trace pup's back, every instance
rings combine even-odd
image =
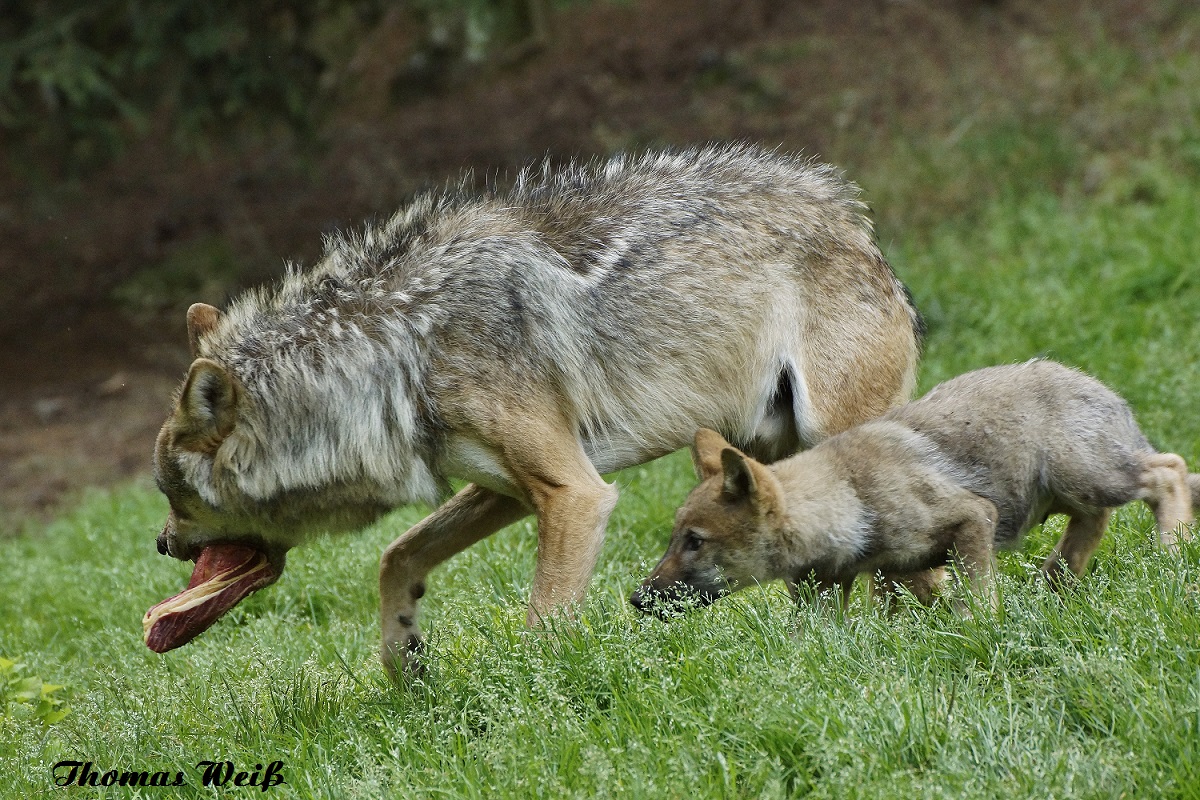
[[[995,536],[998,545],[1013,544],[1019,535],[1050,513],[1090,512],[1127,503],[1136,495],[1145,457],[1155,452],[1138,428],[1127,404],[1099,381],[1055,362],[1037,360],[1021,364],[984,368],[944,382],[918,400],[884,416],[926,435],[961,469],[970,490],[993,501],[1000,513]]]

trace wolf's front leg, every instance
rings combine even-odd
[[[397,669],[411,670],[417,667],[414,657],[419,653],[422,641],[417,624],[417,603],[424,593],[427,573],[436,565],[494,532],[526,516],[530,511],[520,501],[472,484],[467,486],[422,521],[404,533],[387,548],[381,560],[380,587],[382,633],[381,660],[390,677],[397,679]]]
[[[538,513],[538,554],[527,619],[529,626],[540,624],[549,616],[582,600],[603,543],[607,522],[619,495],[617,489],[597,476],[584,484],[549,488],[535,502]]]
[[[529,626],[536,626],[554,614],[583,599],[604,540],[607,522],[619,495],[616,487],[605,482],[588,458],[571,425],[550,415],[540,419],[533,415],[523,420],[526,434],[505,449],[504,455],[529,504],[535,509],[538,521],[538,551],[527,619]]]

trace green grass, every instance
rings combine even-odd
[[[72,713],[48,730],[18,717],[0,717],[0,771],[11,777],[6,796],[25,797],[48,791],[51,764],[70,757],[114,768],[183,771],[196,783],[195,763],[219,757],[247,765],[282,759],[287,783],[274,796],[350,797],[771,796],[1195,796],[1200,782],[1200,545],[1171,557],[1154,546],[1150,515],[1140,508],[1121,514],[1084,585],[1063,599],[1045,590],[1034,572],[1056,531],[1038,531],[1022,552],[1003,558],[1002,611],[963,619],[946,608],[908,609],[889,619],[855,600],[842,622],[814,609],[794,610],[778,585],[744,593],[669,625],[634,615],[623,598],[660,548],[673,503],[688,489],[690,467],[679,457],[621,477],[627,491],[581,622],[550,636],[526,632],[522,602],[533,559],[533,531],[519,524],[448,563],[436,573],[428,603],[431,667],[426,684],[399,691],[387,687],[377,666],[374,573],[381,546],[418,515],[403,513],[360,535],[320,542],[295,554],[284,581],[245,602],[188,648],[158,657],[141,646],[139,620],[143,609],[182,586],[187,570],[156,555],[152,541],[163,503],[144,486],[96,496],[38,537],[5,543],[0,650],[17,655],[44,679],[67,684]]]
[[[1036,571],[1062,527],[1055,519],[1001,559],[1001,609],[964,619],[943,606],[882,616],[857,594],[842,619],[812,607],[795,610],[778,584],[748,591],[669,624],[637,616],[624,600],[664,547],[673,512],[694,482],[687,459],[680,455],[615,476],[623,491],[585,610],[553,635],[530,633],[522,623],[535,552],[534,528],[519,523],[449,561],[433,574],[423,610],[431,664],[425,682],[397,690],[387,685],[377,662],[377,564],[383,547],[425,511],[405,509],[360,534],[320,540],[293,552],[283,579],[240,605],[193,644],[160,657],[142,646],[140,620],[147,607],[183,588],[189,569],[156,554],[153,542],[167,507],[146,483],[90,496],[72,513],[28,535],[0,540],[0,654],[56,690],[72,711],[50,726],[11,703],[0,709],[0,797],[55,796],[50,766],[63,759],[91,760],[101,769],[184,771],[189,789],[111,789],[107,797],[213,796],[199,785],[198,761],[229,758],[245,769],[281,759],[287,784],[270,790],[273,797],[1200,797],[1200,541],[1171,556],[1156,547],[1151,515],[1141,506],[1120,511],[1082,585],[1061,597],[1046,590]],[[1062,134],[977,123],[957,156],[925,146],[939,176],[971,164],[990,191],[965,214],[884,239],[889,257],[912,288],[930,323],[921,388],[971,368],[1045,355],[1082,367],[1127,396],[1152,440],[1200,465],[1200,224],[1200,164],[1190,108],[1181,117],[1164,116],[1153,139],[1168,148],[1086,182],[1079,173],[1086,157],[1063,158]],[[1121,82],[1110,104],[1144,110]],[[1051,186],[1036,185],[1042,167],[1056,173]],[[1194,57],[1174,72],[1197,76]]]
[[[0,542],[0,653],[63,691],[73,711],[49,729],[15,713],[0,717],[0,793],[19,798],[51,791],[50,765],[68,757],[110,768],[183,771],[193,785],[183,796],[200,795],[197,761],[227,758],[247,767],[282,759],[287,782],[273,797],[858,796],[1200,796],[1200,543],[1173,557],[1156,548],[1150,514],[1138,506],[1120,513],[1083,585],[1062,599],[1045,590],[1035,571],[1062,526],[1055,520],[1002,560],[1003,609],[964,620],[946,608],[908,609],[889,619],[857,596],[841,622],[810,608],[795,611],[778,584],[747,592],[670,624],[638,617],[624,599],[662,550],[673,512],[694,480],[684,456],[617,475],[623,493],[583,617],[552,636],[525,631],[523,606],[533,565],[536,538],[530,523],[517,524],[438,568],[424,606],[432,664],[425,684],[393,691],[377,666],[376,571],[380,550],[424,510],[403,510],[361,534],[325,539],[294,552],[282,581],[244,602],[192,645],[160,657],[141,645],[140,617],[146,608],[183,587],[189,569],[157,555],[153,543],[166,504],[145,484],[91,496],[74,512],[33,535]],[[891,254],[931,319],[923,385],[977,366],[1045,354],[1083,366],[1127,394],[1152,438],[1195,462],[1200,446],[1193,394],[1199,384],[1200,202],[1185,178],[1163,175],[1152,203],[1120,196],[1098,201],[1042,194],[997,202],[972,226],[945,224],[920,245],[892,247]]]

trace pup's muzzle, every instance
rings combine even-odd
[[[678,581],[663,587],[652,579],[643,583],[630,597],[630,603],[640,612],[657,616],[663,619],[669,619],[690,610],[707,606],[726,593],[701,589]]]

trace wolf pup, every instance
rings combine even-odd
[[[530,622],[583,598],[618,491],[601,474],[654,459],[688,444],[697,427],[712,427],[764,462],[778,459],[900,405],[911,396],[918,349],[918,315],[876,245],[856,189],[829,167],[746,146],[722,146],[522,172],[511,190],[473,198],[454,191],[423,196],[382,224],[328,239],[324,257],[306,273],[291,269],[279,287],[245,294],[224,313],[198,303],[186,315],[194,362],[156,443],[156,480],[172,507],[157,544],[162,553],[197,563],[187,591],[154,607],[145,619],[147,645],[160,652],[187,642],[245,595],[279,577],[286,552],[310,533],[360,528],[395,506],[447,497],[452,476],[472,482],[385,549],[381,565],[382,660],[391,671],[420,650],[416,607],[434,565],[531,512],[538,518],[538,555],[529,604]]]
[[[805,452],[767,467],[739,451],[710,429],[697,432],[692,455],[703,480],[679,510],[668,551],[630,600],[638,609],[668,611],[686,596],[701,605],[748,585],[783,578],[796,597],[798,586],[812,578],[819,590],[840,589],[844,601],[859,573],[916,571],[954,561],[976,590],[989,593],[995,547],[1014,547],[1029,529],[1057,512],[1071,516],[1065,532],[1042,568],[1055,587],[1070,573],[1082,575],[1115,507],[1144,499],[1154,510],[1162,543],[1170,550],[1192,521],[1192,504],[1200,501],[1200,475],[1189,475],[1181,456],[1155,451],[1140,432],[1126,403],[1097,380],[1051,361],[980,369],[940,384],[921,399],[829,439]]]

